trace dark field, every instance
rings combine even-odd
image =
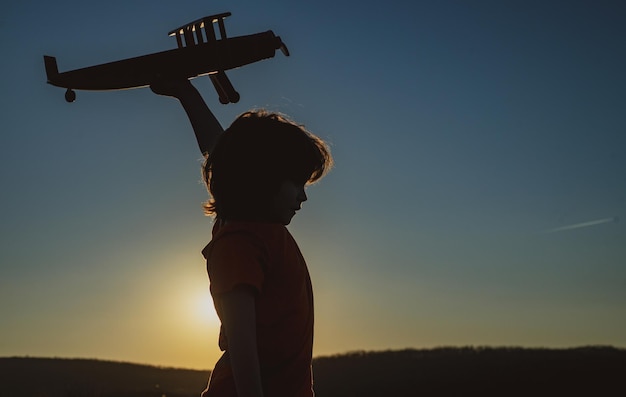
[[[358,352],[314,359],[316,397],[452,396],[626,396],[626,350],[610,347],[586,347],[565,349],[477,348],[468,347],[374,352]],[[210,372],[81,359],[19,358],[0,358],[0,397],[197,397],[206,384]]]

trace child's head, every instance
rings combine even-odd
[[[239,116],[219,138],[215,147],[205,162],[203,169],[204,179],[212,198],[205,206],[205,212],[223,219],[242,220],[269,220],[273,198],[279,193],[286,180],[300,186],[313,183],[323,177],[332,166],[332,159],[328,146],[319,138],[293,122],[278,114],[261,111],[248,111]]]

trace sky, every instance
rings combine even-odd
[[[200,178],[201,157],[185,113],[177,102],[142,89],[102,92],[78,91],[75,103],[65,103],[63,89],[47,85],[42,55],[56,55],[60,72],[175,48],[168,31],[203,16],[230,11],[226,26],[230,37],[272,30],[289,46],[291,57],[281,55],[227,73],[242,97],[238,104],[221,105],[207,77],[192,80],[224,127],[250,107],[285,113],[330,143],[336,164],[330,175],[307,190],[309,199],[289,227],[306,258],[314,285],[316,318],[314,356],[354,351],[451,346],[509,346],[562,348],[589,345],[626,346],[626,45],[626,4],[618,1],[312,1],[56,1],[3,2],[0,20],[0,186],[0,356],[82,357],[211,370],[220,353],[217,344],[219,322],[213,309],[201,250],[210,239],[211,219],[203,216],[201,204],[208,197]]]

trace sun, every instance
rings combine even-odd
[[[195,294],[193,298],[193,304],[190,306],[192,310],[192,315],[195,320],[203,324],[208,324],[213,325],[221,323],[216,313],[211,295],[208,291],[202,291]]]

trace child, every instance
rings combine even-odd
[[[191,120],[202,151],[208,153],[203,169],[203,175],[212,199],[205,205],[206,213],[215,217],[212,240],[202,252],[206,259],[212,297],[221,323],[219,346],[224,352],[215,366],[203,397],[224,396],[313,397],[311,368],[313,335],[313,295],[307,267],[295,241],[285,227],[307,199],[304,187],[322,178],[332,165],[330,151],[322,140],[282,116],[261,111],[247,112],[237,118],[228,129],[214,139],[196,128],[201,122],[193,120],[196,115],[206,114],[208,110],[199,96],[189,93],[196,90],[190,84],[173,96],[180,99]],[[211,131],[217,131],[212,120],[208,125]],[[167,95],[173,94],[157,90],[153,87],[155,92]]]

